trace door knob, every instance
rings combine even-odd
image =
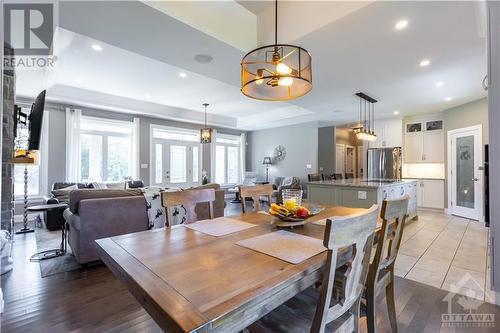
[[[473,178],[472,181],[478,181],[478,178]]]

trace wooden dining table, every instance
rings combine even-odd
[[[281,304],[300,292],[311,286],[320,279],[322,268],[326,259],[326,251],[312,257],[295,265],[279,259],[235,244],[238,241],[277,231],[277,227],[271,224],[273,217],[260,211],[231,217],[257,226],[221,237],[215,237],[180,225],[170,228],[158,229],[96,240],[99,250],[101,259],[124,284],[162,329],[168,332],[239,332]],[[355,208],[324,206],[325,210],[307,221],[312,222],[335,216],[344,216],[363,211]],[[308,223],[306,225],[287,230],[323,240],[325,226]],[[352,250],[339,251],[337,266],[345,264],[352,256]]]

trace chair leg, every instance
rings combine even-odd
[[[392,270],[391,270],[389,274],[391,274],[391,279],[390,283],[386,286],[386,299],[388,311],[389,318],[391,326],[392,331],[393,333],[397,333],[398,332],[397,327],[397,321],[395,305],[394,290],[394,274]]]
[[[375,295],[373,291],[368,289],[366,293],[366,305],[367,329],[368,333],[376,333],[376,308]]]
[[[355,303],[351,309],[351,313],[353,314],[353,323],[354,327],[353,328],[353,332],[358,333],[359,331],[359,322],[360,312],[361,296],[356,303],[355,301]]]

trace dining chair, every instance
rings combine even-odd
[[[211,188],[209,189],[192,189],[175,192],[162,192],[162,202],[167,214],[167,222],[166,220],[167,227],[170,227],[173,220],[173,209],[177,206],[182,205],[186,210],[186,219],[184,223],[187,224],[196,222],[198,219],[195,209],[197,204],[202,203],[208,203],[209,207],[209,218],[212,219],[214,218],[213,202],[215,201],[215,190]]]
[[[322,175],[322,180],[325,181],[330,181],[335,179],[333,175],[329,174],[322,174],[321,177]]]
[[[399,199],[389,200],[383,200],[380,216],[382,220],[382,225],[378,234],[378,239],[374,258],[371,262],[366,284],[366,310],[368,333],[376,333],[376,299],[380,292],[385,289],[387,306],[392,332],[397,333],[397,321],[395,308],[394,289],[394,266],[400,246],[408,209],[409,196],[407,195]]]
[[[321,181],[322,178],[320,174],[316,173],[312,174],[308,174],[308,181]]]
[[[308,331],[313,333],[334,332],[358,332],[360,303],[367,277],[379,210],[377,204],[368,209],[355,215],[327,218],[323,243],[327,250],[327,255],[320,291],[315,288],[309,288],[289,300],[253,324],[249,328],[250,332],[302,333]],[[342,270],[344,282],[340,300],[335,294],[337,289],[334,289],[335,277],[337,270],[337,256],[346,256],[350,258],[347,270]],[[332,305],[332,299],[336,300]]]
[[[341,173],[334,173],[334,177],[336,180],[340,180],[344,179],[343,174]]]
[[[274,190],[272,184],[262,184],[264,185],[246,186],[240,186],[239,188],[241,200],[242,212],[245,213],[246,207],[246,199],[250,197],[253,201],[253,207],[254,211],[258,211],[261,209],[261,205],[260,201],[261,197],[266,197],[270,206],[271,204],[272,195]]]

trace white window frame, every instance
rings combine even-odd
[[[188,143],[196,143],[199,150],[198,161],[198,181],[196,182],[192,181],[193,178],[191,174],[191,182],[187,181],[188,186],[193,185],[193,186],[200,185],[202,181],[203,157],[203,150],[204,146],[200,143],[199,134],[199,130],[186,128],[169,126],[154,124],[150,124],[150,156],[149,160],[150,172],[150,179],[149,184],[152,186],[159,186],[160,184],[156,182],[156,178],[154,165],[155,145],[158,143],[163,143],[167,142],[174,145],[177,144],[182,145]],[[197,138],[197,141],[183,140],[179,140],[160,138],[154,138],[154,129],[169,131],[174,132],[196,134]],[[188,155],[188,161],[191,160],[190,154],[192,154],[192,150],[190,148],[187,153]],[[174,182],[171,186],[175,186]],[[162,172],[166,172],[163,169]]]
[[[217,133],[215,139],[215,145],[214,149],[217,149],[217,146],[224,146],[225,155],[224,162],[224,182],[220,186],[229,186],[236,185],[240,182],[241,178],[241,163],[240,158],[241,150],[240,141],[241,139],[239,135],[226,134],[222,133]],[[237,160],[238,165],[237,170],[238,174],[237,175],[237,182],[233,182],[229,183],[228,180],[228,147],[236,147],[238,151],[237,156],[238,156]],[[214,177],[215,177],[217,168],[217,164],[221,162],[216,159],[216,151],[213,155],[215,159],[215,163]],[[220,142],[216,141],[219,139],[226,139],[235,140],[235,143]],[[215,182],[218,179],[214,179]]]
[[[102,137],[102,164],[101,168],[102,182],[110,182],[108,179],[108,141],[109,137],[114,137],[129,138],[130,150],[129,169],[130,176],[132,176],[134,159],[133,152],[133,122],[88,116],[81,116],[81,122],[88,121],[105,122],[125,127],[125,125],[130,127],[130,134],[123,133],[119,133],[110,131],[94,130],[80,129],[80,146],[81,144],[81,139],[82,135],[97,135]],[[84,180],[81,174],[80,177],[80,181],[86,181],[88,182],[92,180]],[[115,182],[120,182],[125,180],[119,180]],[[81,159],[81,152],[79,157]]]

